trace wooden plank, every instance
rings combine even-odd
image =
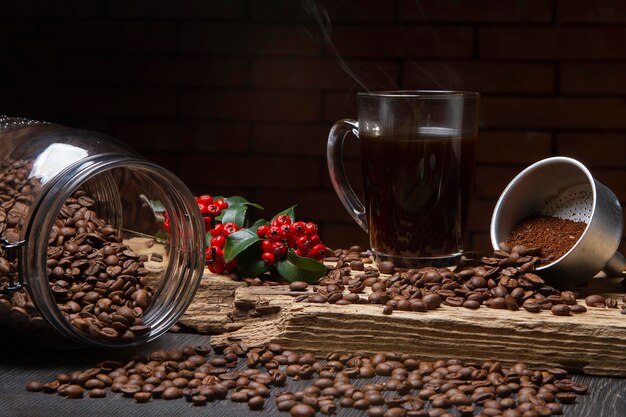
[[[382,306],[367,304],[338,305],[294,302],[294,298],[302,293],[291,292],[287,286],[273,286],[249,287],[221,276],[207,275],[192,307],[180,322],[197,330],[224,333],[213,338],[219,342],[242,339],[252,346],[276,341],[289,349],[319,352],[338,351],[393,351],[416,354],[425,359],[435,359],[444,356],[476,361],[497,360],[509,363],[518,360],[540,367],[555,366],[594,375],[626,376],[626,317],[617,309],[602,309],[590,308],[587,313],[563,317],[556,316],[547,311],[536,313],[490,309],[484,306],[477,310],[444,306],[425,313],[395,311],[389,316],[381,315]],[[619,296],[621,289],[618,279],[598,279],[580,294],[599,292]],[[235,308],[235,303],[243,308]]]

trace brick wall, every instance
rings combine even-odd
[[[175,171],[196,193],[242,194],[265,205],[270,212],[298,203],[300,216],[321,222],[323,237],[332,247],[365,242],[366,238],[343,209],[329,183],[324,156],[327,131],[335,120],[355,115],[355,93],[362,88],[340,67],[333,48],[325,41],[326,35],[351,69],[369,89],[424,88],[476,90],[484,94],[475,196],[471,212],[469,246],[480,249],[488,248],[487,229],[494,202],[507,182],[527,164],[551,155],[570,155],[587,163],[595,175],[626,201],[626,2],[614,0],[319,0],[330,18],[329,33],[322,33],[315,19],[303,9],[313,3],[294,0],[5,0],[0,8],[0,112],[45,119],[106,132],[130,144],[151,159]],[[358,146],[350,140],[345,164],[355,183],[359,182]]]

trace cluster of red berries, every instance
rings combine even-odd
[[[286,258],[289,248],[294,249],[297,255],[303,257],[307,257],[319,260],[325,257],[326,247],[322,244],[318,235],[318,228],[315,223],[298,221],[292,223],[291,218],[287,215],[280,215],[273,220],[269,226],[263,225],[258,227],[257,235],[265,240],[261,241],[262,259],[268,267],[272,267],[278,261]]]
[[[224,199],[213,200],[212,196],[208,195],[203,195],[195,198],[197,204],[203,217],[206,232],[210,231],[215,223],[214,218],[220,215],[221,211],[229,207],[228,203]],[[164,214],[163,229],[169,232],[170,228],[170,221],[166,211]]]
[[[237,268],[237,263],[235,259],[228,263],[224,263],[224,247],[228,236],[240,229],[234,222],[229,222],[224,224],[219,223],[213,228],[209,230],[211,236],[210,243],[206,253],[207,266],[210,271],[215,273],[232,272]]]

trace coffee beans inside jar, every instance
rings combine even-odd
[[[508,367],[498,362],[466,362],[457,359],[421,360],[415,356],[390,352],[376,354],[333,352],[320,359],[313,354],[290,351],[277,344],[251,348],[241,341],[235,344],[215,346],[214,353],[206,346],[189,347],[173,351],[158,351],[132,358],[129,362],[106,361],[92,368],[61,375],[47,383],[32,381],[25,387],[30,392],[56,393],[70,399],[107,397],[110,393],[121,400],[125,397],[138,403],[183,400],[198,408],[219,400],[245,404],[249,409],[273,412],[273,407],[294,417],[311,417],[317,415],[332,415],[344,408],[361,410],[362,415],[390,417],[471,416],[547,416],[567,413],[567,405],[578,401],[578,396],[587,394],[588,386],[571,381],[565,370],[558,368],[535,370],[520,362]]]
[[[122,243],[117,229],[100,218],[93,208],[95,200],[80,190],[65,202],[53,227],[48,242],[48,257],[47,264],[51,290],[60,309],[74,326],[96,338],[105,341],[132,341],[138,336],[149,332],[150,328],[144,324],[142,317],[145,310],[149,307],[154,291],[145,278],[149,274],[143,263],[148,257],[139,255]]]

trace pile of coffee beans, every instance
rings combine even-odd
[[[158,351],[134,358],[128,362],[106,361],[93,368],[59,375],[51,382],[30,381],[25,388],[32,392],[56,393],[67,398],[102,398],[112,393],[143,403],[153,400],[184,400],[196,406],[222,400],[245,404],[252,410],[265,410],[272,397],[277,410],[290,413],[294,417],[311,417],[317,414],[333,415],[341,408],[361,410],[371,417],[430,417],[469,416],[538,417],[564,414],[564,405],[575,403],[578,395],[586,395],[588,388],[585,384],[574,383],[564,369],[533,370],[521,362],[507,368],[498,362],[470,363],[455,359],[423,361],[414,356],[390,352],[371,355],[363,353],[329,353],[323,361],[313,354],[288,351],[276,343],[252,349],[241,342],[226,346],[215,346],[213,354],[210,348],[202,346],[173,351]]]
[[[149,274],[143,263],[147,257],[139,255],[121,242],[117,229],[103,220],[91,208],[97,203],[83,191],[79,190],[65,202],[53,227],[48,243],[48,256],[47,265],[51,290],[60,309],[75,327],[98,339],[106,341],[132,341],[138,336],[149,332],[150,328],[144,325],[142,318],[144,312],[150,304],[153,294],[153,290],[144,278]]]
[[[133,341],[138,336],[149,332],[150,328],[143,323],[142,317],[151,302],[154,291],[147,282],[148,272],[144,266],[145,256],[140,256],[123,244],[116,228],[99,217],[95,210],[98,203],[84,191],[80,190],[74,193],[61,208],[49,237],[47,253],[47,270],[51,292],[60,310],[76,328],[102,341]],[[33,165],[29,162],[17,160],[0,169],[0,232],[5,239],[17,242],[20,238],[20,230],[34,193],[40,185],[36,177],[28,177]],[[0,320],[8,325],[25,326],[42,330],[48,327],[25,290],[19,290],[8,293],[0,293]],[[9,261],[5,253],[0,253],[0,291],[7,287],[10,273],[16,276],[16,261]]]
[[[542,257],[541,249],[522,246],[511,246],[502,241],[500,250],[495,251],[491,257],[484,257],[479,260],[467,260],[460,263],[454,271],[444,268],[425,267],[420,269],[396,270],[392,262],[381,262],[378,269],[366,265],[368,254],[356,245],[348,250],[339,250],[325,260],[337,263],[313,291],[296,297],[297,302],[328,303],[342,305],[360,303],[378,304],[383,306],[382,314],[392,314],[393,310],[424,312],[435,309],[443,305],[477,310],[482,306],[513,311],[522,310],[537,313],[543,310],[550,311],[555,315],[564,316],[587,312],[587,307],[577,303],[575,294],[570,291],[561,291],[549,285],[535,272],[536,268],[549,262],[553,259]],[[617,308],[619,302],[615,299],[606,302],[602,296],[602,303],[594,303],[592,307],[604,306]],[[352,275],[353,270],[364,271],[356,276]],[[381,272],[392,275],[387,278],[380,277]],[[622,309],[626,311],[626,300],[622,300]]]

